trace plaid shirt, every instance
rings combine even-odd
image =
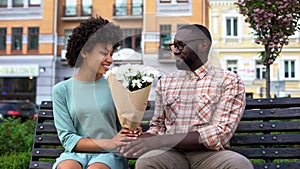
[[[214,67],[208,63],[205,64],[194,72],[188,71],[182,71],[167,75],[162,77],[158,83],[156,89],[156,95],[154,115],[150,123],[150,129],[146,132],[154,134],[166,134],[185,133],[195,131],[199,132],[201,141],[208,149],[217,150],[229,148],[229,142],[235,131],[242,116],[245,106],[245,90],[244,85],[239,76],[232,72]]]

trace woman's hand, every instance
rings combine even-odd
[[[133,133],[138,135],[139,137],[141,135],[143,131],[142,132],[142,128],[140,124],[139,125],[136,130],[133,131]]]
[[[112,147],[110,147],[110,149],[114,149],[119,147],[128,145],[131,141],[137,140],[137,138],[138,134],[134,133],[135,132],[127,129],[121,129],[118,134],[114,137],[112,139]]]

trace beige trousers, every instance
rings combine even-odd
[[[201,151],[185,152],[180,152],[172,149],[168,150],[160,149],[162,150],[154,150],[149,152],[145,154],[137,160],[135,167],[137,169],[253,169],[253,167],[249,160],[243,156],[235,152],[229,150],[219,151],[209,151],[205,150]]]

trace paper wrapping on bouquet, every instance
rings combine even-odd
[[[126,88],[122,86],[121,82],[115,79],[113,74],[110,74],[108,78],[109,85],[117,112],[120,123],[122,127],[131,130],[136,130],[139,124],[142,120],[146,108],[149,95],[151,89],[151,85],[141,89],[137,90],[131,92]]]

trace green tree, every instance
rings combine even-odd
[[[255,39],[255,43],[260,44],[264,46],[264,51],[260,52],[260,60],[266,67],[266,97],[270,99],[270,66],[276,59],[280,54],[284,45],[288,45],[289,41],[289,36],[294,35],[296,31],[300,31],[300,24],[298,23],[300,16],[300,4],[299,0],[239,0],[235,4],[239,9],[239,13],[246,17],[245,22],[249,23],[249,27],[253,29],[252,35]]]

